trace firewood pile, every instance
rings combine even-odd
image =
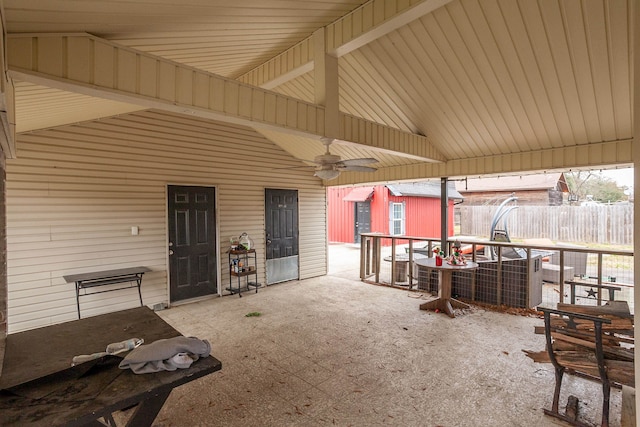
[[[551,410],[545,409],[545,414],[561,419],[575,425],[583,425],[578,419],[578,398],[570,395],[565,413],[560,413],[559,400],[563,374],[567,373],[599,381],[603,386],[602,426],[609,426],[609,409],[610,387],[614,385],[635,387],[634,362],[634,320],[625,301],[610,301],[602,306],[589,306],[559,303],[557,309],[539,308],[544,314],[545,327],[535,327],[535,333],[545,334],[547,345],[544,351],[522,350],[536,362],[548,362],[553,364],[555,370],[556,386]]]
[[[634,368],[634,319],[629,311],[628,304],[623,301],[612,301],[602,306],[589,306],[558,303],[557,310],[564,312],[577,313],[609,320],[611,323],[602,323],[602,347],[607,377],[612,382],[635,387]],[[550,315],[550,331],[552,339],[552,347],[556,360],[571,374],[585,375],[600,380],[600,374],[595,350],[596,346],[595,326],[593,321],[580,318],[572,318],[559,315]],[[549,352],[546,348],[544,351],[535,351],[523,350],[534,362],[551,363]],[[535,334],[545,334],[545,326],[535,327]]]

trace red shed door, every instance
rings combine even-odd
[[[355,223],[354,233],[355,243],[360,243],[362,233],[369,233],[371,230],[371,205],[370,201],[365,201],[363,202],[355,202],[355,207],[354,211]]]

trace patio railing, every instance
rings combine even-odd
[[[626,300],[633,313],[633,288],[634,282],[633,251],[589,248],[577,245],[563,244],[534,244],[498,242],[479,239],[465,239],[461,237],[459,241],[467,259],[479,263],[479,268],[474,272],[454,272],[452,292],[459,297],[468,301],[525,308],[532,308],[538,305],[554,306],[558,302],[566,302],[601,305],[610,299]],[[434,256],[432,250],[440,244],[440,239],[432,237],[396,236],[374,233],[361,234],[360,259],[360,277],[362,281],[416,291],[437,293],[437,273],[415,264],[417,258]],[[449,253],[456,238],[452,237],[447,242],[446,254]]]

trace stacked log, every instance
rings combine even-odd
[[[557,309],[574,313],[578,313],[607,319],[611,322],[602,324],[602,339],[605,369],[608,379],[617,384],[635,387],[634,362],[634,320],[629,311],[627,303],[617,301],[601,306],[587,306],[568,304],[558,304]],[[578,374],[600,380],[600,375],[595,353],[596,341],[594,321],[551,315],[550,322],[553,352],[558,363],[570,373]],[[535,362],[546,363],[551,362],[547,348],[543,351],[522,350]],[[534,328],[537,334],[545,334],[544,326]]]

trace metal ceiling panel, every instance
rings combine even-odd
[[[520,0],[495,2],[470,0],[453,2],[341,58],[341,108],[352,114],[427,135],[449,159],[459,159],[549,149],[632,138],[631,44],[630,1],[556,2]]]
[[[582,167],[594,164],[595,153],[613,143],[615,151],[606,155],[606,162],[629,162],[628,142],[632,140],[632,0],[454,0],[432,12],[416,18],[338,58],[339,105],[341,112],[424,136],[453,164],[475,165],[474,171],[544,167]],[[306,40],[316,30],[339,20],[342,33],[357,32],[356,18],[339,19],[363,5],[364,1],[334,0],[297,1],[219,0],[133,0],[122,2],[99,0],[4,0],[4,13],[7,32],[87,32],[132,48],[234,79]],[[92,100],[79,101],[66,93],[42,92],[34,98],[34,86],[16,85],[17,125],[21,130],[57,125],[55,120],[45,123],[44,118],[69,108],[68,120],[78,121],[80,111],[94,111],[88,118],[110,115],[118,108],[107,108]],[[309,143],[281,132],[274,132],[268,137],[299,159],[311,159],[324,149],[316,140]],[[344,157],[377,157],[385,168],[416,162],[363,147],[334,144],[331,150]],[[308,72],[273,89],[288,96],[314,103],[314,72]],[[399,7],[398,0],[370,0],[371,10]],[[441,166],[430,166],[424,170],[442,173]],[[411,174],[403,170],[396,175],[408,178]],[[390,168],[384,178],[395,174]],[[428,1],[411,0],[411,5]]]
[[[143,110],[140,106],[60,90],[24,82],[15,82],[16,94],[16,114],[18,118],[15,130],[19,133],[71,124]]]
[[[184,0],[180,1],[160,0],[139,0],[117,1],[95,0],[4,0],[4,7],[7,18],[7,29],[9,33],[40,32],[87,32],[123,45],[230,78],[235,78],[275,56],[306,37],[318,28],[327,25],[364,3],[360,0],[271,0],[267,2],[260,0]]]

